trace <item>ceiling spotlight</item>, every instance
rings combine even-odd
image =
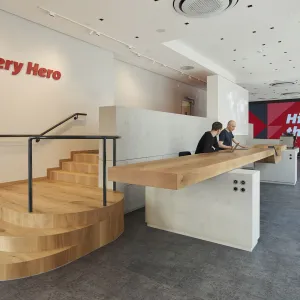
[[[50,11],[49,12],[49,16],[53,17],[57,16],[56,15],[54,12]]]
[[[138,55],[136,56],[141,57],[141,54],[139,53],[136,54]]]
[[[128,47],[130,50],[134,48],[132,45],[129,45]]]
[[[100,32],[96,32],[96,35],[99,36],[101,35]]]
[[[180,68],[180,69],[186,71],[194,69],[194,67],[192,66],[183,66],[181,67]]]

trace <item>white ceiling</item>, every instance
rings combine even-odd
[[[269,83],[276,81],[300,81],[300,39],[300,0],[240,0],[236,7],[220,15],[204,19],[190,18],[177,14],[173,8],[173,0],[88,0],[84,1],[76,0],[0,0],[0,9],[4,10],[53,29],[114,52],[117,58],[157,73],[185,82],[203,87],[203,82],[194,79],[190,79],[176,71],[167,68],[143,58],[143,54],[175,69],[179,69],[183,66],[194,66],[193,70],[184,72],[204,81],[208,75],[219,74],[241,85],[250,91],[250,97],[251,101],[293,98],[290,96],[280,96],[285,92],[300,92],[300,86],[298,82],[292,86],[270,88]],[[46,12],[38,8],[38,6],[54,12],[133,46],[135,52],[140,53],[141,57],[136,55],[126,46],[102,36],[90,35],[90,30],[59,17],[53,18]],[[163,28],[161,33],[156,31]]]

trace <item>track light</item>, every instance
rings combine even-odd
[[[199,78],[194,77],[183,72],[177,69],[160,62],[159,62],[152,58],[141,54],[133,50],[135,47],[131,45],[130,45],[123,41],[108,35],[102,32],[97,31],[97,30],[86,25],[78,22],[67,17],[54,12],[49,10],[42,7],[37,6],[38,8],[39,9],[43,11],[48,13],[50,16],[54,17],[58,17],[65,20],[78,26],[80,26],[88,30],[89,30],[89,35],[91,35],[95,34],[99,36],[105,37],[111,40],[123,45],[128,48],[131,52],[135,54],[139,57],[142,57],[152,62],[153,65],[157,63],[158,64],[173,71],[178,72],[182,75],[188,76],[189,79],[193,79],[197,80],[201,82],[205,82]]]

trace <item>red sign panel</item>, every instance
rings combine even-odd
[[[300,101],[296,101],[294,102],[287,102],[271,103],[267,104],[267,135],[268,139],[279,139],[282,133],[292,133],[300,138]],[[299,145],[300,140],[299,138],[297,140]]]

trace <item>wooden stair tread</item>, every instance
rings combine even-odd
[[[102,189],[95,187],[88,187],[70,183],[45,180],[46,181],[36,182],[33,185],[33,197],[34,213],[54,213],[59,214],[81,212],[96,209],[102,207],[103,192]],[[0,207],[8,207],[11,209],[21,212],[27,212],[28,198],[28,193],[27,184],[23,183],[5,187],[0,189]],[[123,194],[109,190],[107,192],[107,204],[110,205],[119,201],[123,198]]]
[[[54,170],[50,172],[54,172],[64,174],[80,175],[82,176],[93,177],[97,178],[98,176],[98,174],[83,173],[77,172],[71,172],[63,170]]]
[[[34,260],[43,258],[54,255],[72,248],[72,246],[68,247],[66,247],[58,249],[45,251],[28,253],[18,253],[0,252],[0,264],[5,265],[10,264],[14,264],[24,262],[28,262]]]
[[[0,220],[0,238],[3,237],[33,237],[42,236],[57,235],[69,232],[87,227],[88,226],[75,226],[64,228],[28,228],[19,226]]]
[[[81,162],[73,161],[66,161],[62,163],[65,164],[71,164],[86,165],[92,165],[97,166],[100,164],[96,163]]]

